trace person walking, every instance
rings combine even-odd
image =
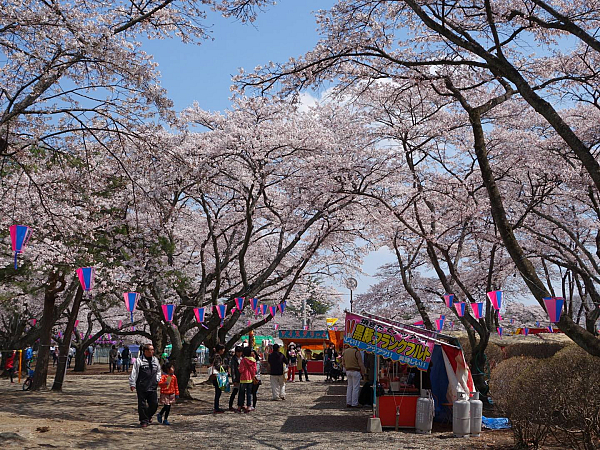
[[[280,399],[285,401],[285,389],[284,368],[284,364],[288,364],[288,361],[284,354],[279,351],[279,344],[273,344],[273,351],[269,356],[268,360],[270,367],[270,380],[272,395],[272,400],[276,401]]]
[[[88,351],[87,360],[87,365],[92,365],[93,363],[94,352],[95,350],[93,346],[91,344],[88,348],[87,353]]]
[[[226,412],[220,408],[219,404],[222,391],[221,390],[218,384],[216,373],[218,373],[222,368],[227,371],[227,367],[224,367],[223,355],[225,352],[225,346],[222,344],[217,344],[213,352],[213,359],[211,369],[212,373],[209,377],[215,389],[214,406],[214,413],[218,414]]]
[[[109,373],[113,373],[116,369],[117,366],[118,352],[115,345],[114,344],[109,352]]]
[[[190,376],[196,377],[197,375],[196,367],[197,357],[192,357],[190,363],[190,373],[192,373],[194,374]]]
[[[305,354],[301,346],[299,344],[297,347],[297,367],[299,379],[299,381],[302,381],[303,371],[307,382],[310,381],[308,377],[307,368],[307,362],[305,358]]]
[[[232,380],[233,386],[229,401],[229,410],[232,411],[237,412],[233,405],[235,398],[239,391],[240,379],[239,365],[242,360],[242,347],[236,345],[235,351],[230,363],[230,373]]]
[[[131,391],[137,391],[139,421],[142,428],[146,427],[152,422],[152,418],[156,412],[158,407],[157,392],[157,387],[161,377],[160,365],[158,360],[154,355],[154,348],[152,344],[144,344],[141,349],[142,354],[138,357],[133,365],[129,380],[130,387]]]
[[[256,361],[253,356],[251,348],[248,346],[243,348],[243,358],[239,365],[240,379],[240,389],[238,397],[238,411],[250,412],[254,409],[252,406],[252,389],[253,383],[256,373]],[[246,401],[246,405],[244,409],[244,399]]]
[[[76,351],[75,347],[70,347],[68,354],[68,357],[67,368],[70,368],[71,362],[74,357],[75,357]]]
[[[174,365],[170,362],[168,362],[163,365],[163,374],[158,384],[160,388],[160,399],[159,403],[163,405],[163,407],[157,415],[158,422],[164,425],[170,425],[168,418],[171,409],[171,405],[175,403],[177,398],[179,398],[179,392],[177,379],[174,373]]]
[[[53,346],[50,347],[50,351],[53,361],[53,366],[55,366],[57,362],[57,358],[58,359],[55,351],[55,347]]]
[[[351,347],[347,347],[343,353],[343,366],[345,367],[348,380],[347,386],[346,401],[348,407],[359,407],[358,399],[359,395],[361,378],[366,372],[362,357],[358,349]]]
[[[15,360],[16,351],[12,350],[9,354],[5,361],[5,370],[7,370],[9,374],[11,384],[12,383],[14,383],[14,374],[15,370],[14,366]]]
[[[330,343],[328,348],[326,349],[324,357],[324,370],[326,374],[326,378],[325,381],[333,381],[331,374],[333,367],[333,363],[336,359],[338,355],[334,344]]]
[[[287,381],[290,382],[295,382],[295,376],[297,365],[297,357],[295,344],[291,343],[288,348],[287,358],[289,362],[288,368],[288,372]]]
[[[121,351],[122,360],[122,364],[123,372],[129,372],[131,354],[128,346],[125,346],[122,352]]]
[[[261,379],[261,359],[257,351],[253,350],[253,354],[256,361],[256,372],[255,376],[253,380],[252,391],[252,408],[255,409],[257,402],[257,392],[260,385],[262,384]]]

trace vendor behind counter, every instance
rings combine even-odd
[[[409,369],[409,376],[406,384],[412,385],[420,391],[422,389],[430,389],[432,388],[430,376],[432,364],[431,362],[427,371],[421,371],[415,367]],[[421,378],[420,373],[422,373],[422,380],[423,384],[421,387]]]
[[[390,389],[391,381],[399,382],[402,386],[399,392],[406,391],[413,391],[420,392],[421,389],[432,389],[430,376],[432,364],[430,364],[427,371],[420,371],[418,368],[398,363],[393,363],[380,357],[379,365],[378,384],[381,383],[387,393]],[[364,357],[364,363],[367,370],[367,380],[370,385],[373,383],[375,370],[375,355],[365,352]]]

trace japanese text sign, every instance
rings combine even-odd
[[[408,330],[403,329],[354,314],[346,312],[346,329],[344,343],[356,348],[382,356],[386,358],[406,364],[424,371],[428,369],[433,351],[434,342],[418,336]]]

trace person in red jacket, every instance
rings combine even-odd
[[[11,383],[14,383],[14,371],[15,371],[14,367],[14,363],[16,352],[14,349],[6,359],[5,366],[5,368],[8,372],[10,377]]]
[[[159,414],[157,414],[157,418],[158,422],[164,425],[170,425],[168,418],[172,404],[174,404],[179,396],[179,390],[176,376],[174,374],[174,367],[172,363],[168,362],[162,366],[163,373],[159,382],[158,385],[160,389],[160,399],[159,403],[163,405],[163,407]]]
[[[257,367],[256,361],[252,355],[252,350],[249,346],[243,348],[243,358],[239,366],[240,378],[240,389],[238,397],[238,411],[248,412],[253,410],[252,401],[252,391],[253,381],[256,375]],[[246,401],[246,406],[244,409],[244,398]]]

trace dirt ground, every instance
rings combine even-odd
[[[170,427],[154,423],[146,429],[138,428],[135,394],[130,392],[125,374],[108,374],[105,367],[93,366],[93,370],[80,375],[68,373],[63,393],[45,392],[24,392],[18,383],[12,385],[5,379],[0,380],[0,447],[5,448],[73,448],[84,449],[107,448],[187,448],[198,447],[216,449],[345,449],[353,447],[388,449],[512,449],[512,437],[510,431],[485,431],[480,438],[457,439],[452,437],[451,427],[435,425],[432,435],[418,435],[411,431],[386,431],[374,434],[366,432],[370,409],[350,409],[345,407],[345,383],[325,384],[323,376],[313,376],[310,382],[287,383],[287,400],[277,402],[269,401],[270,391],[267,375],[259,391],[257,409],[249,414],[238,414],[231,412],[219,415],[212,415],[213,387],[202,383],[206,376],[191,378],[196,383],[193,392],[196,400],[180,402],[171,408]],[[226,409],[229,394],[223,394],[220,405]]]

